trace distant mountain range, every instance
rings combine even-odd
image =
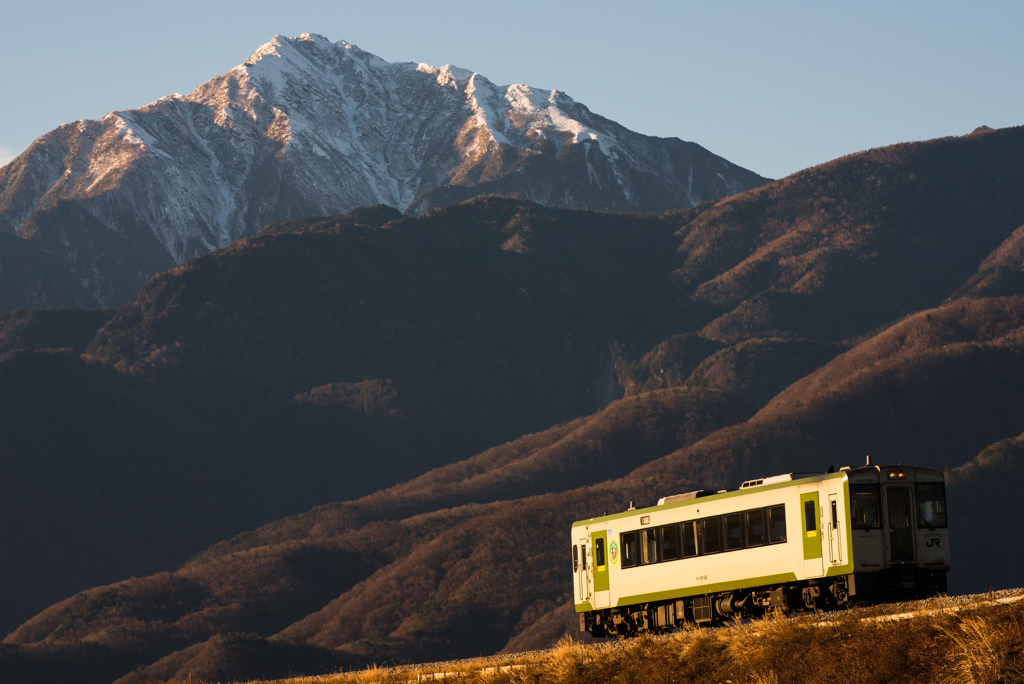
[[[11,632],[0,649],[0,679],[136,683],[156,680],[262,678],[391,660],[427,660],[543,646],[574,630],[567,550],[570,521],[684,491],[737,486],[743,479],[862,463],[911,462],[945,469],[948,478],[953,593],[1016,584],[1024,554],[993,521],[1013,519],[1014,489],[1024,452],[1024,127],[880,148],[839,159],[735,196],[685,209],[645,214],[558,209],[510,198],[482,197],[413,216],[380,205],[338,216],[292,219],[160,273],[117,312],[29,311],[0,316],[0,546],[0,613]]]
[[[268,223],[305,216],[345,213],[358,207],[382,204],[415,214],[483,194],[514,195],[546,206],[644,212],[688,207],[762,185],[768,180],[720,158],[695,143],[640,135],[594,113],[561,92],[520,85],[496,86],[480,74],[448,65],[389,63],[344,41],[335,43],[312,33],[293,38],[275,37],[238,67],[199,86],[189,95],[172,94],[137,110],[111,112],[101,120],[69,123],[45,135],[0,171],[0,305],[3,309],[51,306],[121,306],[155,273],[256,232]],[[4,232],[26,239],[28,244],[14,245]]]

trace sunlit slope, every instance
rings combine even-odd
[[[1024,207],[1024,129],[1015,128],[879,148],[841,158],[713,205],[680,231],[683,264],[673,275],[691,290],[690,301],[713,320],[702,329],[704,335],[717,338],[782,330],[817,339],[834,340],[851,337],[912,312],[938,304],[977,272],[979,264],[1024,222],[1018,220]]]

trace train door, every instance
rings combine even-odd
[[[589,538],[585,537],[579,540],[580,550],[581,566],[579,574],[580,590],[581,602],[592,602],[593,570],[592,563],[589,557],[590,553]]]
[[[610,601],[609,578],[609,572],[608,568],[609,562],[606,531],[592,533],[593,559],[593,579],[594,607],[598,609],[609,607]]]
[[[819,497],[816,485],[805,487],[800,487],[801,525],[801,536],[803,543],[804,571],[804,577],[810,578],[823,576],[824,572],[822,547],[823,543],[821,528]]]
[[[915,560],[915,547],[914,530],[912,518],[913,505],[911,487],[903,485],[890,485],[885,487],[887,539],[889,561],[898,563],[903,562],[911,562]]]
[[[839,509],[838,494],[829,494],[829,506],[826,512],[826,523],[828,532],[829,552],[829,560],[834,566],[843,562],[842,554],[841,531]]]

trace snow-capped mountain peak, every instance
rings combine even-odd
[[[198,86],[190,95],[172,94],[137,109],[111,112],[101,120],[70,123],[39,138],[27,152],[0,170],[0,230],[19,231],[34,212],[61,200],[71,200],[127,242],[179,262],[257,231],[267,223],[303,215],[345,212],[359,206],[382,204],[418,211],[483,192],[512,193],[544,204],[622,210],[651,210],[690,205],[760,184],[764,180],[688,142],[643,136],[594,114],[561,91],[536,89],[522,84],[498,86],[477,72],[447,64],[390,63],[351,44],[308,33],[295,37],[275,36],[237,67]]]

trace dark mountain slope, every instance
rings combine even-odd
[[[17,349],[34,350],[68,348],[80,353],[90,344],[97,332],[116,312],[109,310],[53,309],[34,309],[32,310],[14,310],[0,316],[0,354]]]
[[[251,631],[269,635],[326,603],[367,575],[405,555],[421,539],[433,538],[449,527],[495,507],[487,502],[575,487],[581,480],[588,483],[627,472],[638,464],[696,440],[715,429],[751,414],[731,406],[720,393],[671,390],[618,401],[598,414],[486,452],[464,464],[442,468],[409,483],[350,504],[330,506],[271,525],[213,547],[158,584],[132,580],[94,590],[56,605],[11,635],[15,642],[42,640],[68,621],[68,615],[84,614],[84,607],[108,595],[111,610],[72,621],[58,636],[87,635],[128,658],[123,641],[148,650],[204,639],[220,631]],[[170,602],[184,606],[183,612],[155,621],[132,620],[137,602],[146,602],[156,587],[165,591],[177,581],[190,599]],[[304,544],[303,536],[323,540],[325,544]],[[250,549],[239,571],[239,551]],[[473,501],[487,505],[447,507]],[[297,527],[307,531],[296,538]],[[416,517],[417,508],[428,513]]]
[[[951,553],[958,564],[973,559],[993,559],[992,564],[975,573],[977,578],[972,586],[981,589],[1009,587],[1020,583],[1022,565],[1024,561],[1024,546],[1016,543],[1014,530],[1007,530],[1007,521],[1015,520],[1019,504],[1019,483],[1024,471],[1024,433],[998,442],[984,449],[972,460],[948,471],[947,480],[950,491],[950,523]]]
[[[656,218],[555,210],[495,197],[439,210],[421,218],[400,220],[381,228],[343,222],[310,221],[310,228],[264,234],[204,256],[157,277],[100,332],[90,349],[92,354],[137,373],[211,391],[220,386],[233,395],[290,396],[323,384],[377,378],[395,381],[411,414],[431,425],[454,459],[594,410],[618,394],[607,353],[611,342],[660,325],[654,314],[663,299],[672,258],[672,225]]]
[[[193,517],[202,505],[168,507],[155,503],[191,490],[192,472],[200,468],[210,479],[210,492],[227,481],[203,461],[215,452],[220,440],[178,404],[154,393],[144,381],[125,377],[106,365],[86,362],[67,352],[13,352],[0,356],[0,468],[3,472],[0,514],[7,523],[0,530],[0,543],[4,550],[0,583],[17,590],[0,593],[0,615],[7,630],[35,611],[40,601],[70,595],[109,577],[111,568],[132,567],[147,575],[187,553],[190,545],[182,530],[198,532],[205,527],[232,528]],[[189,435],[176,435],[176,425],[190,424]],[[166,421],[150,420],[162,413]]]
[[[621,478],[578,489],[513,501],[446,508],[449,494],[440,490],[435,511],[395,521],[386,514],[391,494],[383,492],[349,504],[329,506],[267,526],[244,538],[224,544],[183,567],[175,575],[202,589],[203,602],[173,622],[129,623],[123,619],[146,594],[135,579],[125,586],[90,590],[92,600],[115,588],[125,603],[74,618],[54,642],[84,637],[117,646],[129,626],[132,643],[147,644],[158,634],[181,641],[220,631],[250,630],[260,616],[272,616],[264,630],[304,611],[286,597],[313,596],[295,590],[306,580],[288,559],[300,554],[327,569],[327,558],[341,558],[342,567],[365,567],[371,574],[346,589],[341,572],[322,575],[340,595],[286,628],[276,639],[335,648],[359,657],[429,659],[497,651],[540,619],[558,622],[557,612],[567,599],[566,534],[572,520],[623,507],[631,500],[646,506],[662,495],[704,487],[735,486],[742,478],[860,462],[870,452],[877,462],[912,462],[947,468],[962,465],[990,444],[1024,433],[1024,418],[1014,408],[1024,402],[1024,300],[998,299],[953,304],[912,316],[864,342],[789,389],[748,422],[724,429]],[[8,638],[26,652],[63,625],[78,597],[52,607]],[[984,568],[998,561],[998,548],[968,556],[956,555],[950,586],[956,591],[975,589],[987,580]],[[969,485],[951,479],[950,510],[979,525],[962,503],[972,495]],[[422,508],[429,508],[433,478],[423,478]],[[361,566],[343,550],[370,560]]]
[[[751,338],[716,352],[695,368],[685,382],[685,387],[719,389],[752,406],[762,407],[785,388],[827,363],[848,348],[844,344],[787,338]]]
[[[969,297],[985,297],[1019,295],[1024,294],[1024,226],[1020,226],[997,248],[981,262],[977,272],[960,288],[954,294],[954,298]]]
[[[284,514],[306,510],[309,501],[356,497],[405,478],[434,459],[403,414],[395,388],[384,382],[330,385],[286,401],[258,406],[216,407],[97,362],[84,360],[68,351],[14,352],[0,355],[0,512],[9,523],[0,529],[3,560],[0,564],[0,584],[10,589],[0,593],[0,631],[9,631],[38,611],[39,606],[118,577],[147,574],[176,565],[206,546]]]
[[[774,398],[759,414],[766,419],[830,392],[836,392],[846,383],[856,383],[877,376],[881,370],[895,377],[905,373],[906,364],[928,358],[937,348],[947,354],[968,354],[990,349],[994,350],[1015,344],[1024,320],[1024,297],[1008,297],[950,303],[938,308],[915,314],[887,328],[836,358],[824,367],[797,382]],[[964,382],[968,389],[973,382]]]
[[[843,343],[828,343],[791,337],[778,338],[760,337],[742,340],[729,346],[691,333],[672,336],[638,358],[633,358],[633,351],[622,344],[614,344],[613,353],[617,378],[627,397],[663,388],[683,387],[692,388],[712,388],[721,390],[747,404],[759,408],[787,386],[815,370],[849,347]]]
[[[20,237],[37,245],[58,264],[77,279],[92,298],[104,306],[119,306],[131,299],[143,284],[158,273],[176,264],[151,233],[144,231],[129,231],[126,236],[120,236],[87,211],[81,203],[59,199],[55,204],[35,210],[16,234]]]
[[[94,308],[99,306],[98,302],[82,285],[75,276],[64,268],[38,245],[0,230],[0,312],[33,307],[67,307]]]
[[[1004,298],[951,304],[911,316],[838,357],[814,373],[786,389],[744,425],[723,429],[686,451],[677,468],[686,469],[686,461],[695,457],[732,460],[745,472],[785,472],[818,468],[823,454],[835,465],[860,463],[868,453],[877,462],[914,462],[941,468],[956,467],[988,445],[1017,433],[1016,426],[1024,419],[1018,408],[1021,398],[1024,298]],[[656,466],[652,464],[638,469],[637,476]]]
[[[397,212],[380,208],[329,221],[295,222],[159,276],[105,328],[91,348],[103,354],[120,344],[131,358],[111,356],[112,365],[61,355],[24,356],[0,361],[0,401],[9,406],[0,440],[4,466],[19,474],[0,480],[0,498],[19,503],[25,531],[9,552],[27,559],[11,565],[6,580],[18,602],[0,613],[0,630],[13,628],[45,604],[89,586],[174,565],[217,540],[314,505],[363,495],[525,434],[592,411],[618,394],[608,354],[610,341],[651,323],[650,311],[628,305],[640,293],[651,292],[670,269],[658,263],[671,258],[671,225],[659,219],[543,209],[511,200],[485,200],[381,229]],[[79,502],[75,519],[89,532],[67,545],[63,517],[49,514],[46,502],[54,497]],[[46,478],[48,463],[61,472],[69,461],[78,463],[94,497],[81,500],[80,484],[64,478],[56,489]],[[184,511],[137,501],[143,491],[156,498],[187,502]],[[123,553],[144,530],[162,543]],[[124,400],[145,395],[121,409]]]
[[[173,653],[146,668],[140,668],[116,680],[115,684],[150,684],[154,682],[186,681],[229,682],[290,678],[303,674],[316,674],[356,669],[366,665],[366,661],[334,650],[270,641],[253,634],[220,634],[207,641]]]
[[[725,346],[722,342],[704,338],[692,333],[676,334],[660,343],[638,358],[631,358],[634,354],[633,350],[621,344],[615,345],[615,368],[618,381],[623,388],[626,396],[659,389],[683,386],[690,375],[704,360]]]
[[[753,407],[734,400],[723,392],[675,389],[652,392],[614,402],[600,412],[494,448],[461,462],[433,470],[421,476],[358,501],[353,510],[361,519],[399,519],[423,512],[475,503],[515,499],[551,492],[565,491],[620,477],[645,462],[691,444],[720,428],[743,420],[753,413]]]

